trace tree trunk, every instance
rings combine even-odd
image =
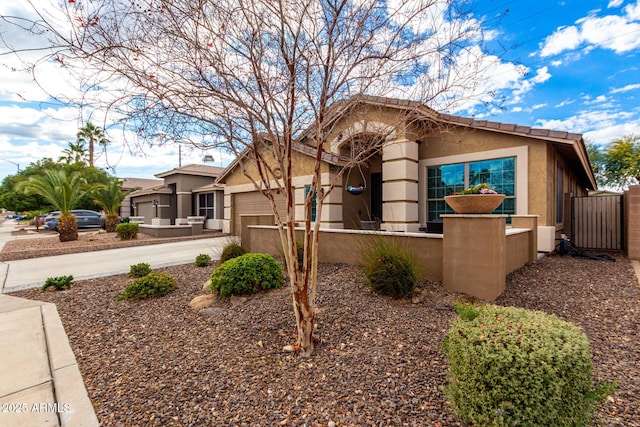
[[[90,138],[89,141],[89,164],[92,168],[94,165],[94,143],[93,138]]]
[[[105,223],[105,228],[106,232],[110,233],[115,232],[116,228],[119,223],[119,218],[117,214],[109,214],[106,216]]]
[[[294,311],[297,323],[297,340],[296,344],[302,356],[307,357],[311,355],[314,349],[314,339],[313,334],[315,323],[315,313],[314,304],[308,300],[308,284],[302,283],[293,283],[293,299]]]
[[[78,226],[76,218],[74,215],[61,215],[57,221],[57,230],[59,234],[59,240],[62,242],[73,241],[78,240]]]

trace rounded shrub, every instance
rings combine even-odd
[[[578,327],[546,313],[517,308],[488,305],[474,308],[466,305],[455,307],[461,316],[454,321],[443,342],[443,349],[449,363],[448,380],[446,395],[454,412],[466,423],[471,425],[514,426],[582,426],[589,423],[596,405],[605,398],[612,389],[608,384],[594,387],[591,376],[593,370],[588,339]]]
[[[130,266],[130,270],[128,274],[131,277],[137,277],[137,278],[145,276],[152,272],[152,270],[149,263],[137,263],[139,264],[132,265]]]
[[[154,272],[152,272],[147,275],[136,279],[126,287],[123,294],[116,298],[117,300],[121,300],[125,299],[132,300],[142,299],[153,296],[163,296],[177,288],[177,283],[175,278],[169,274]]]
[[[417,285],[418,275],[418,268],[415,256],[411,251],[394,242],[380,238],[364,250],[361,257],[360,263],[369,286],[372,291],[397,298],[403,298],[413,293]]]
[[[116,226],[115,230],[118,237],[122,240],[133,240],[137,239],[138,231],[139,231],[139,227],[137,223],[121,223]]]
[[[247,250],[240,244],[234,241],[231,241],[225,245],[222,251],[220,259],[221,264],[231,259],[238,257],[247,253]]]
[[[228,260],[216,268],[211,276],[211,292],[218,293],[222,296],[237,295],[252,293],[268,289],[281,287],[284,280],[280,264],[276,262],[274,258],[267,254],[256,254],[250,253]]]
[[[208,266],[211,262],[211,257],[207,254],[200,254],[196,256],[195,261],[195,265],[198,267],[204,267]]]

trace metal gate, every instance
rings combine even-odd
[[[593,197],[572,197],[572,231],[571,240],[575,246],[582,248],[621,250],[623,239],[623,201],[622,196],[597,196]]]

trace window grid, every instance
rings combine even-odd
[[[311,221],[315,221],[316,219],[316,211],[317,191],[313,196],[311,208]],[[305,185],[305,200],[308,195],[310,190],[311,185]]]
[[[214,219],[214,214],[215,210],[214,203],[214,193],[209,193],[205,194],[199,194],[199,215],[207,218],[208,219]]]
[[[485,182],[501,194],[505,194],[506,198],[500,206],[491,213],[498,214],[515,214],[516,189],[515,180],[516,173],[515,169],[516,161],[515,157],[503,158],[427,167],[427,199],[428,221],[438,220],[442,214],[455,213],[445,202],[444,197],[467,189]]]

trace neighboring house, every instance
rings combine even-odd
[[[192,164],[154,175],[163,180],[157,185],[136,191],[130,194],[132,214],[135,217],[143,217],[144,223],[149,224],[172,225],[186,223],[188,216],[200,216],[206,218],[204,227],[210,229],[222,229],[223,205],[223,187],[213,184],[223,171],[223,168]]]
[[[336,166],[344,165],[358,143],[380,141],[381,149],[361,168],[354,168],[338,179],[338,186],[328,196],[323,207],[321,226],[327,228],[360,228],[362,220],[376,220],[382,230],[412,232],[426,229],[427,225],[438,220],[442,213],[451,213],[443,197],[484,181],[508,197],[494,213],[526,215],[538,215],[538,249],[544,251],[553,251],[556,236],[563,232],[570,235],[570,197],[587,195],[587,189],[597,189],[582,135],[441,114],[420,103],[406,100],[361,96],[335,104],[327,122],[328,139],[324,148],[322,190],[327,191],[330,181],[337,179]],[[217,183],[224,184],[224,230],[239,235],[242,215],[271,214],[271,208],[267,200],[245,175],[254,176],[247,152],[221,173]],[[313,174],[315,149],[309,130],[298,139],[294,154],[295,218],[299,223],[304,220],[304,197]],[[286,208],[283,196],[276,195],[280,212],[284,213]],[[356,196],[346,189],[361,186],[366,189]]]
[[[155,186],[162,184],[162,180],[153,179],[137,178],[122,178],[121,181],[122,182],[121,187],[122,191],[126,193],[128,191],[137,189],[139,190]],[[133,215],[132,210],[131,198],[128,194],[123,201],[120,208],[119,215],[121,218],[125,218],[129,217]]]

